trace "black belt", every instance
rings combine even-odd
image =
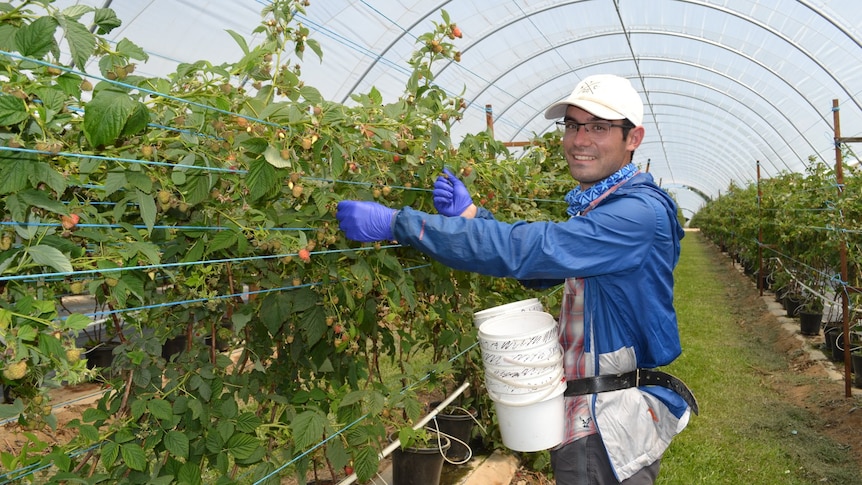
[[[567,381],[567,389],[563,395],[568,396],[585,395],[613,391],[642,386],[661,386],[672,390],[679,394],[691,408],[696,416],[698,412],[698,404],[693,394],[681,380],[672,375],[659,371],[647,369],[639,369],[629,372],[613,375],[601,375]]]

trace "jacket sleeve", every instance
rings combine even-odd
[[[428,214],[406,207],[397,213],[393,223],[393,233],[397,241],[411,246],[452,268],[500,277],[512,277],[521,280],[559,280],[571,277],[585,277],[635,269],[643,263],[656,232],[655,210],[639,197],[620,197],[605,202],[585,216],[576,217],[564,222],[528,222],[504,223],[492,219],[449,217]]]

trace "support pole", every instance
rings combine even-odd
[[[847,287],[842,287],[841,292],[842,299],[844,363],[845,371],[845,397],[852,397],[851,384],[851,357],[849,315],[849,297]],[[841,151],[839,106],[838,99],[833,99],[832,109],[834,126],[835,168],[837,187],[839,198],[843,193],[843,156]],[[848,268],[847,244],[842,232],[839,232],[839,252],[841,281],[843,285],[849,285]],[[843,218],[840,223],[843,227]]]
[[[492,104],[486,104],[485,107],[486,125],[488,133],[493,140],[494,137],[494,130],[493,113]]]

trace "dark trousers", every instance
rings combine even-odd
[[[636,474],[622,482],[617,480],[610,464],[604,444],[598,434],[594,434],[585,438],[579,439],[560,448],[551,450],[551,463],[557,485],[616,485],[621,483],[625,485],[653,485],[659,472],[660,460],[640,470]]]

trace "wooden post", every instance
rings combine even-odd
[[[843,341],[844,353],[845,381],[845,397],[851,397],[851,375],[852,371],[851,360],[849,317],[849,296],[846,288],[842,288]],[[839,108],[838,99],[833,99],[832,109],[833,113],[835,157],[836,161],[835,165],[836,179],[839,198],[843,192],[843,173],[841,145]],[[848,277],[847,245],[844,237],[840,236],[839,250],[841,282],[845,285],[849,284]]]
[[[493,114],[492,104],[486,104],[485,108],[486,122],[488,133],[493,140],[494,137]]]

